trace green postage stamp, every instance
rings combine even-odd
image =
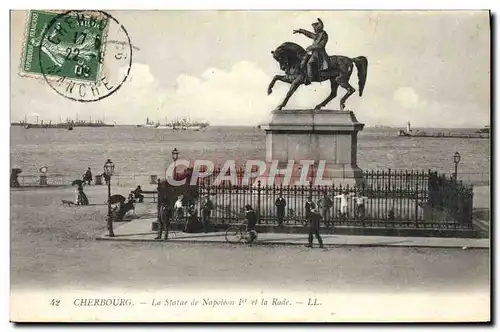
[[[82,12],[64,12],[31,10],[28,14],[26,32],[23,48],[21,67],[21,76],[40,76],[57,79],[61,77],[84,82],[97,82],[102,67],[108,19],[106,16],[87,16]]]

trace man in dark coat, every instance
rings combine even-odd
[[[256,239],[257,235],[255,229],[255,228],[257,221],[257,217],[256,213],[251,206],[252,205],[247,204],[245,207],[246,211],[247,227],[247,232],[249,232],[250,236],[250,242]]]
[[[306,202],[305,207],[305,216],[307,221],[310,222],[311,212],[312,210],[316,208],[316,206],[314,202],[313,203],[312,198],[313,197],[309,196]]]
[[[86,181],[88,185],[90,185],[92,181],[92,175],[91,168],[87,168],[89,169],[85,172],[83,179],[85,183]]]
[[[313,247],[313,235],[315,235],[318,242],[320,248],[324,248],[322,239],[319,232],[320,228],[320,221],[322,217],[321,217],[320,213],[317,212],[315,208],[311,210],[309,225],[309,229],[308,244],[306,247]]]
[[[214,208],[214,206],[208,195],[206,195],[205,199],[202,206],[202,219],[204,228],[204,232],[207,233],[209,229],[211,212]]]
[[[326,52],[326,45],[328,41],[328,35],[324,29],[323,22],[318,17],[318,22],[313,23],[314,33],[303,29],[294,30],[293,33],[300,33],[313,40],[313,44],[306,48],[307,53],[301,64],[301,69],[307,62],[307,75],[304,84],[309,85],[316,75],[317,73],[330,67],[329,58]]]
[[[138,198],[138,203],[142,203],[144,198],[144,195],[142,195],[142,191],[141,186],[137,186],[137,187],[134,191],[134,197],[137,198]]]
[[[173,213],[172,209],[167,206],[162,204],[160,207],[159,216],[159,220],[158,233],[156,238],[154,239],[160,240],[162,237],[162,232],[165,231],[164,239],[166,240],[168,239],[170,223]]]
[[[280,194],[278,198],[275,202],[275,206],[277,207],[277,212],[278,222],[280,227],[283,226],[284,219],[285,213],[286,201],[283,197],[281,193]]]

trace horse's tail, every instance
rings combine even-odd
[[[362,96],[365,84],[366,83],[367,73],[368,62],[366,57],[364,56],[358,56],[360,57],[353,58],[353,61],[356,66],[358,74],[358,78],[359,94],[360,98]]]

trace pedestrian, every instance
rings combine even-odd
[[[257,232],[256,234],[255,228],[257,221],[257,216],[251,205],[247,204],[245,207],[246,211],[247,227],[247,232],[249,233],[250,237],[249,242],[250,242],[254,241],[257,237]]]
[[[315,209],[312,209],[310,215],[309,230],[308,243],[309,244],[305,246],[308,247],[312,248],[313,246],[313,236],[314,234],[319,244],[319,248],[324,248],[323,241],[320,235],[320,221],[322,217],[320,213]]]
[[[204,233],[208,233],[210,226],[210,219],[212,210],[214,209],[214,205],[212,201],[210,200],[209,195],[206,195],[202,206],[202,219],[203,223]]]
[[[76,205],[89,205],[89,201],[86,195],[83,190],[83,185],[79,184],[77,190],[77,201]]]
[[[358,219],[364,219],[365,215],[365,201],[368,197],[362,195],[362,192],[358,192],[356,198],[355,197],[356,209],[356,215]]]
[[[323,221],[326,225],[330,225],[330,211],[333,204],[332,200],[328,196],[326,191],[325,191],[322,198],[318,201],[318,208],[320,209]]]
[[[88,185],[90,185],[92,181],[92,174],[90,166],[87,171],[84,174],[83,178],[84,184],[86,181]]]
[[[178,198],[176,202],[174,204],[174,208],[177,221],[179,221],[183,218],[184,214],[183,207],[183,195],[181,194]]]
[[[167,205],[162,204],[160,208],[159,215],[158,214],[159,223],[157,237],[154,239],[159,240],[163,237],[162,236],[163,231],[165,231],[164,239],[167,240],[169,234],[170,220],[173,214],[171,209],[169,209]]]
[[[275,207],[276,205],[277,211],[278,223],[281,228],[283,225],[285,213],[286,201],[283,197],[281,192],[278,198],[275,202]]]
[[[346,218],[347,216],[349,204],[349,199],[352,194],[348,194],[350,193],[346,190],[345,191],[338,195],[333,198],[341,199],[340,200],[340,213],[342,218]]]
[[[10,177],[10,186],[13,187],[20,187],[20,183],[18,181],[18,174],[22,172],[21,171],[19,168],[14,168],[16,169],[12,169]]]
[[[185,225],[184,232],[189,233],[193,233],[197,231],[198,219],[197,212],[194,203],[191,203],[188,208],[188,217],[187,221]]]
[[[312,196],[309,196],[306,202],[305,207],[306,212],[305,215],[306,219],[306,223],[303,225],[306,226],[310,221],[311,211],[316,208],[316,206],[315,204],[312,200]]]
[[[134,197],[137,198],[138,198],[138,203],[142,203],[144,198],[144,194],[143,196],[142,193],[143,192],[140,185],[138,185],[136,189],[134,191]]]

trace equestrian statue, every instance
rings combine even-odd
[[[277,80],[291,84],[290,88],[283,102],[277,106],[276,110],[281,110],[287,103],[299,86],[303,84],[308,85],[312,82],[322,82],[328,80],[330,81],[331,92],[326,99],[314,108],[318,110],[325,106],[333,99],[337,96],[337,90],[339,85],[348,91],[340,100],[340,109],[344,110],[346,101],[356,90],[348,83],[353,69],[353,64],[357,67],[359,95],[361,98],[366,81],[368,62],[366,57],[362,56],[354,58],[338,55],[328,56],[325,49],[328,39],[328,35],[324,29],[323,22],[318,17],[318,21],[312,24],[314,32],[301,29],[292,31],[294,34],[299,33],[313,40],[313,43],[304,50],[300,45],[292,42],[286,42],[282,44],[275,50],[271,52],[274,58],[280,64],[280,69],[284,71],[286,75],[275,75],[268,87],[268,95],[272,93],[272,90]]]

